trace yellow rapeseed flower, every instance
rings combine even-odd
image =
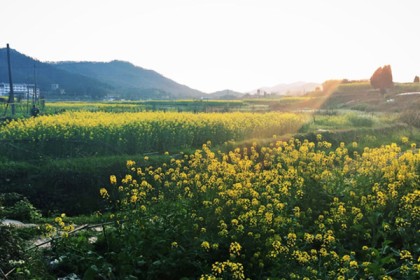
[[[206,250],[209,250],[210,248],[210,243],[206,241],[204,241],[201,243],[201,247]]]

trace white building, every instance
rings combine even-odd
[[[32,98],[35,90],[35,85],[33,84],[13,84],[13,90],[15,95],[19,95],[24,97],[28,97]],[[0,96],[8,96],[10,92],[10,87],[9,83],[0,83]],[[39,88],[36,89],[37,96],[39,96],[40,92]]]

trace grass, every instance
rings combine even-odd
[[[390,116],[385,118],[380,114],[373,114],[361,113],[350,111],[341,111],[336,110],[332,111],[321,111],[315,112],[312,116],[311,122],[307,123],[301,130],[301,132],[306,132],[322,130],[338,130],[353,129],[371,127],[379,127],[389,125],[395,123],[395,119],[397,118],[397,115]]]

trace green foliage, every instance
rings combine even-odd
[[[157,205],[152,209],[150,213],[133,213],[127,217],[123,227],[119,227],[114,231],[106,231],[106,238],[101,241],[107,243],[96,245],[107,249],[101,253],[113,267],[113,274],[116,279],[122,279],[128,276],[135,276],[141,279],[179,279],[183,277],[190,277],[197,276],[197,272],[203,270],[203,266],[207,258],[206,254],[200,255],[196,248],[200,246],[199,240],[194,240],[191,234],[191,225],[192,221],[188,214],[192,209],[190,203],[181,201],[170,201]],[[171,243],[175,240],[178,240],[177,245]]]
[[[46,264],[39,251],[30,251],[26,250],[27,242],[25,239],[30,237],[26,236],[30,232],[29,236],[32,238],[37,235],[32,235],[35,233],[39,234],[38,231],[30,229],[22,229],[6,226],[0,226],[0,238],[1,242],[0,251],[0,267],[5,274],[9,273],[8,278],[6,279],[15,280],[40,279],[51,280],[49,279],[54,279],[47,270]],[[23,236],[27,238],[22,238]]]
[[[114,113],[131,112],[140,112],[145,110],[145,106],[141,103],[131,102],[130,103],[124,102],[96,102],[68,101],[66,102],[47,102],[45,107],[42,112],[45,114],[58,114],[63,113],[67,111],[77,111],[100,112],[110,112]]]
[[[63,277],[71,273],[75,273],[81,276],[97,258],[95,253],[93,253],[93,245],[89,243],[89,237],[84,231],[76,235],[63,238],[55,238],[51,244],[51,252],[48,253],[53,256],[51,272],[55,275]],[[97,276],[100,277],[99,273]]]
[[[189,112],[214,112],[243,111],[252,111],[248,103],[240,100],[199,100],[156,100],[146,101],[142,102],[142,103],[147,111],[166,111]]]
[[[375,121],[379,122],[378,117],[370,116],[366,114],[361,114],[353,112],[347,113],[340,113],[337,111],[326,111],[313,115],[312,122],[307,124],[305,131],[301,130],[300,132],[307,132],[311,130],[324,129],[352,129],[366,127],[372,127],[375,123]],[[382,126],[386,123],[390,123],[390,121],[382,121]]]
[[[351,108],[349,109],[353,110],[365,112],[369,112],[372,111],[372,106],[370,104],[362,103],[358,103],[358,104],[351,106]]]
[[[91,213],[96,210],[101,209],[103,205],[97,192],[100,186],[106,185],[109,181],[108,177],[110,173],[121,174],[125,171],[124,164],[128,156],[109,156],[107,157],[95,157],[41,160],[34,163],[30,162],[14,162],[6,161],[0,163],[0,192],[17,192],[29,198],[31,202],[38,208],[42,210],[45,215],[50,215],[55,212],[65,212],[70,215]],[[133,154],[133,158],[137,158],[144,157],[140,155],[134,156]]]
[[[0,251],[0,267],[5,273],[9,271],[14,268],[14,264],[10,261],[21,261],[24,255],[22,245],[22,241],[10,227],[0,226],[0,238],[1,242]]]
[[[400,115],[400,119],[401,121],[410,125],[417,128],[420,128],[420,111],[418,110],[406,110]]]
[[[374,123],[373,119],[369,117],[363,116],[361,116],[357,114],[350,114],[348,118],[351,125],[357,128],[358,127],[372,127]]]
[[[41,217],[40,211],[35,208],[29,201],[27,198],[20,194],[16,193],[2,193],[0,196],[0,204],[1,210],[0,215],[10,219],[15,219],[24,222],[33,222],[39,220]]]

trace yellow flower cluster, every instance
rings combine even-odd
[[[378,148],[366,148],[360,153],[349,155],[348,149],[357,147],[357,143],[346,144],[342,142],[335,150],[319,136],[317,143],[304,140],[275,141],[263,147],[255,144],[239,147],[228,152],[214,151],[207,145],[191,154],[176,158],[161,166],[153,167],[146,163],[128,161],[129,174],[119,180],[111,180],[112,187],[118,190],[121,214],[139,224],[156,223],[163,217],[154,210],[161,203],[178,204],[188,226],[190,239],[196,242],[195,252],[220,257],[200,279],[213,279],[226,277],[227,273],[234,279],[254,278],[263,275],[281,278],[310,279],[385,278],[391,270],[398,277],[403,274],[414,278],[419,275],[417,263],[420,216],[420,202],[419,179],[420,152],[410,148],[404,152],[397,144],[386,145]],[[182,246],[186,248],[185,239],[168,240],[168,247]],[[392,251],[388,246],[396,246]],[[399,255],[391,253],[400,251]]]
[[[240,253],[242,247],[241,246],[238,242],[234,242],[230,244],[229,250],[230,254],[234,255],[238,255],[239,257]]]
[[[244,271],[242,263],[238,263],[232,262],[228,260],[229,261],[221,262],[217,262],[213,264],[212,269],[212,273],[216,276],[220,276],[224,275],[226,278],[226,275],[231,275],[231,278],[234,279],[240,280],[245,279]]]
[[[58,146],[65,142],[68,146],[78,144],[79,149],[87,148],[86,152],[92,153],[93,148],[98,154],[124,153],[165,152],[168,148],[189,147],[198,147],[210,139],[215,143],[220,144],[233,140],[242,140],[246,138],[261,137],[270,137],[274,134],[280,135],[297,131],[308,119],[307,115],[288,113],[272,113],[258,114],[237,112],[228,114],[216,113],[205,113],[195,114],[191,113],[137,112],[114,113],[96,112],[73,112],[69,111],[58,115],[47,115],[34,118],[14,120],[0,127],[0,140],[9,141],[23,140],[26,146],[37,142],[37,150],[46,154],[52,153],[54,144]],[[69,154],[72,149],[66,150]]]
[[[61,215],[54,218],[54,221],[55,225],[47,224],[45,225],[46,235],[50,237],[59,234],[63,237],[68,237],[69,233],[73,231],[75,229],[74,224],[70,223],[71,222],[66,222],[67,218],[66,214],[62,213]]]

